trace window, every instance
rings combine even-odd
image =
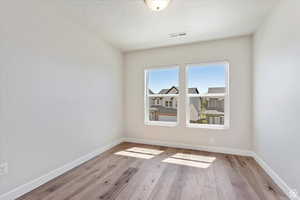
[[[155,105],[155,99],[152,99],[152,104]]]
[[[228,78],[229,64],[225,62],[220,63],[213,63],[189,65],[186,70],[186,81],[187,85],[186,92],[186,122],[188,127],[211,128],[229,128],[229,97]]]
[[[160,68],[145,70],[145,124],[156,125],[162,125],[173,126],[177,125],[178,119],[178,111],[177,106],[175,107],[171,106],[173,105],[172,101],[177,105],[178,98],[179,92],[179,67],[171,67],[169,68],[163,68],[165,69]],[[156,104],[154,103],[156,98]]]

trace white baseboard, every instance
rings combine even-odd
[[[123,141],[126,142],[139,143],[144,144],[155,145],[171,147],[198,150],[211,152],[229,154],[235,155],[248,156],[253,157],[256,161],[265,171],[282,190],[291,200],[300,200],[300,196],[293,197],[292,190],[279,176],[262,158],[252,151],[229,148],[218,147],[193,145],[188,144],[176,143],[160,141],[143,139],[135,138],[124,138]]]
[[[256,161],[264,170],[272,179],[282,190],[291,200],[300,200],[300,197],[297,195],[296,190],[294,193],[293,191],[281,177],[266,163],[260,156],[253,152],[253,157]]]
[[[259,156],[255,153],[251,151],[238,149],[218,147],[193,145],[178,143],[166,142],[162,141],[150,140],[134,138],[124,138],[118,140],[95,151],[88,154],[57,169],[52,171],[47,174],[36,179],[30,182],[20,186],[0,196],[0,200],[13,200],[27,193],[40,186],[57,177],[74,168],[95,157],[107,150],[123,142],[129,142],[145,144],[164,146],[170,147],[190,149],[197,150],[220,153],[237,155],[246,156],[250,156],[254,158],[257,162],[283,191],[292,200],[300,200],[299,196],[293,198],[291,192],[292,190],[266,162]]]
[[[165,146],[169,147],[180,148],[197,150],[204,151],[219,153],[230,154],[235,155],[248,156],[252,156],[253,154],[253,152],[248,150],[244,150],[231,148],[217,147],[212,146],[194,145],[179,143],[168,142],[162,141],[152,140],[133,138],[124,138],[123,140],[127,142],[139,143],[153,145]]]
[[[77,159],[71,162],[42,176],[25,184],[18,187],[4,194],[0,195],[0,200],[13,200],[31,191],[57,177],[74,168],[95,157],[107,150],[119,144],[123,141],[123,139],[119,139],[119,140],[112,142],[112,143],[105,146],[92,152]]]

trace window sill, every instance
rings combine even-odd
[[[199,128],[203,129],[216,130],[224,130],[229,129],[229,126],[225,125],[214,125],[198,124],[193,124],[189,123],[185,126],[187,126],[187,128]]]
[[[176,122],[165,122],[151,121],[147,121],[146,120],[145,125],[150,126],[159,126],[170,127],[174,127],[178,125],[178,123]]]

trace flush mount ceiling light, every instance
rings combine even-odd
[[[146,4],[151,10],[156,11],[160,11],[164,9],[169,5],[170,1],[171,0],[144,0]]]

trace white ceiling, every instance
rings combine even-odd
[[[106,40],[114,46],[124,51],[127,51],[195,42],[236,36],[250,34],[254,32],[278,0],[172,0],[169,6],[166,10],[159,12],[153,12],[146,7],[143,0],[62,0],[56,2],[71,18],[97,34]],[[169,33],[186,32],[187,36],[179,38],[169,38]]]

